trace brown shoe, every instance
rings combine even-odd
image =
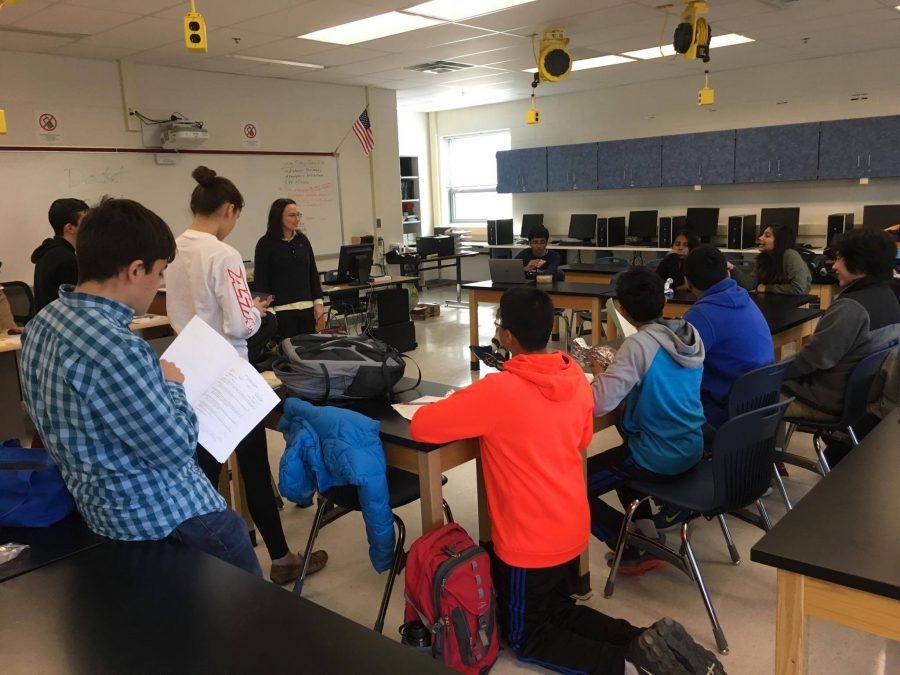
[[[270,568],[270,578],[273,583],[283,585],[294,581],[299,577],[302,570],[303,562],[303,556],[298,553],[300,560],[297,564],[283,565],[272,565]],[[307,576],[315,573],[324,568],[328,560],[328,554],[323,550],[319,550],[312,553],[307,570]]]

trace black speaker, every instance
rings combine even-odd
[[[662,217],[659,219],[657,243],[658,248],[671,248],[673,238],[672,217]]]
[[[376,338],[396,348],[401,352],[406,352],[414,350],[417,346],[414,323],[410,320],[404,322],[385,326],[378,326],[372,331]]]
[[[831,246],[835,237],[845,232],[853,229],[854,223],[854,213],[844,213],[842,214],[830,214],[827,218],[827,233],[826,246]]]
[[[512,244],[514,240],[513,233],[513,223],[511,219],[505,219],[501,220],[487,220],[487,232],[489,245],[497,245]],[[452,251],[446,255],[452,255]]]
[[[608,247],[624,245],[626,240],[626,221],[625,217],[613,217],[607,219],[607,229],[608,233],[607,242]]]
[[[379,326],[386,326],[405,322],[410,320],[409,311],[409,293],[407,289],[403,288],[393,288],[383,290],[373,293],[370,297],[374,298],[377,309],[377,322]]]
[[[599,217],[597,220],[597,245],[600,247],[608,247],[608,218]]]
[[[731,249],[743,249],[753,247],[756,241],[756,214],[741,216],[731,216],[728,218],[727,233],[727,247]]]

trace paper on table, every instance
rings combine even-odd
[[[399,414],[406,419],[411,421],[416,412],[422,407],[428,404],[442,400],[454,392],[450,389],[444,397],[432,396],[428,395],[420,397],[410,402],[398,404],[392,404],[392,408]]]
[[[194,409],[199,421],[199,441],[219,462],[224,462],[239,443],[265,416],[280,400],[265,380],[230,344],[200,318],[195,315],[161,357],[175,363],[185,376],[184,385],[188,401]]]

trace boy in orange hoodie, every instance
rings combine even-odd
[[[497,324],[500,343],[512,355],[500,373],[488,375],[442,401],[425,406],[415,414],[410,428],[414,440],[439,444],[462,438],[479,437],[488,505],[493,527],[492,577],[498,597],[498,617],[502,634],[519,659],[559,671],[619,675],[649,671],[656,673],[706,673],[709,663],[717,663],[712,655],[695,643],[678,623],[666,618],[645,630],[575,602],[571,597],[578,571],[578,557],[588,544],[590,521],[581,453],[593,439],[593,396],[583,371],[570,356],[561,352],[545,353],[553,322],[553,304],[548,294],[529,285],[506,290],[501,299]],[[540,420],[540,428],[521,423],[523,419]]]

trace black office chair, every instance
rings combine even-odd
[[[0,283],[8,300],[13,317],[17,324],[24,325],[35,315],[35,302],[33,293],[31,288],[26,282],[18,281],[8,281]]]
[[[783,451],[778,454],[778,460],[790,464],[818,473],[825,477],[831,470],[821,440],[826,433],[837,431],[847,431],[854,447],[860,443],[854,426],[858,424],[865,415],[871,387],[884,361],[890,352],[898,348],[898,342],[893,342],[885,348],[866,356],[855,365],[849,376],[844,395],[844,408],[839,418],[833,421],[814,420],[797,417],[784,417],[789,426],[784,445],[785,449],[794,431],[802,431],[813,435],[813,443],[819,462],[814,462],[804,457]]]
[[[293,594],[301,596],[310,558],[314,549],[315,541],[321,528],[350,512],[362,510],[359,500],[356,486],[348,485],[333,488],[319,494],[317,510],[304,555],[304,561],[301,573],[294,585]],[[388,465],[386,472],[389,496],[389,505],[392,511],[420,499],[418,475]],[[374,627],[375,631],[381,633],[395,580],[403,568],[405,561],[405,542],[406,528],[401,518],[394,513],[393,518],[397,531],[396,542],[384,592]],[[443,510],[447,522],[453,522],[452,512],[447,502],[443,500]],[[447,483],[446,477],[442,476],[442,485]]]
[[[729,420],[717,431],[710,460],[703,460],[683,477],[669,483],[626,482],[629,487],[647,496],[632,502],[626,511],[604,593],[607,598],[612,596],[616,577],[624,548],[628,544],[652,553],[674,565],[697,583],[711,622],[717,646],[721,653],[728,654],[728,645],[702,578],[690,541],[690,524],[700,516],[711,519],[725,513],[743,508],[757,501],[769,486],[778,428],[789,400],[739,415]],[[681,548],[677,551],[638,532],[630,532],[629,527],[638,504],[650,498],[692,513],[681,526]]]
[[[729,394],[729,418],[776,403],[780,400],[782,386],[788,370],[795,359],[790,358],[749,371],[735,381]],[[793,508],[777,466],[774,465],[773,477],[788,511]],[[770,529],[772,524],[768,523],[768,527],[763,529]]]

